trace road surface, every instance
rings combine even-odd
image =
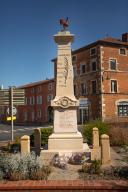
[[[34,129],[38,127],[39,129],[39,126],[14,126],[14,130],[13,135],[14,133],[14,139],[17,137],[22,137],[24,135],[31,135],[34,131]],[[0,142],[3,141],[11,141],[11,125],[0,124]],[[48,125],[47,127],[49,127]]]

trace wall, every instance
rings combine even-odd
[[[119,117],[118,114],[118,106],[117,106],[119,101],[128,101],[128,83],[126,83],[126,82],[128,78],[128,48],[127,51],[127,55],[120,55],[119,52],[120,47],[110,47],[104,46],[102,50],[103,52],[102,57],[103,55],[103,64],[104,70],[102,86],[103,86],[103,102],[104,114],[104,118],[105,120],[115,122],[113,121],[120,122],[118,121],[124,122],[128,122],[128,117]],[[109,59],[112,58],[116,59],[117,63],[117,70],[110,70]],[[117,80],[117,93],[111,93],[111,80]]]

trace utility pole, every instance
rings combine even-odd
[[[13,129],[14,129],[13,116],[13,88],[11,85],[10,90],[10,107],[11,121],[11,136],[12,142],[14,140]]]

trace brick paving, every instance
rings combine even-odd
[[[38,190],[45,191],[54,191],[52,190],[60,191],[64,190],[68,191],[72,190],[70,191],[105,191],[107,192],[108,190],[111,191],[121,191],[128,192],[128,181],[120,180],[116,180],[110,181],[104,180],[95,180],[89,181],[91,180],[86,181],[80,180],[70,180],[57,181],[51,180],[47,181],[43,180],[39,181],[34,181],[27,180],[23,181],[4,181],[0,182],[0,191],[21,191],[19,190],[26,191],[40,191]]]

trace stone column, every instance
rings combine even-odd
[[[99,148],[99,131],[97,127],[94,127],[93,130],[93,148]]]
[[[34,144],[36,155],[40,155],[41,145],[41,132],[40,128],[36,128],[35,130],[34,128]]]
[[[25,154],[30,153],[30,137],[26,135],[25,135],[21,137],[21,154]]]
[[[65,150],[78,151],[83,149],[83,139],[81,134],[77,129],[77,109],[79,105],[79,101],[75,98],[74,94],[73,75],[72,57],[71,52],[71,43],[72,43],[74,39],[74,35],[72,34],[68,31],[60,31],[56,36],[55,34],[54,39],[58,46],[57,66],[56,85],[56,95],[55,99],[51,102],[51,105],[54,109],[54,133],[49,137],[48,144],[48,149],[51,150]]]
[[[101,136],[101,158],[102,164],[109,164],[110,162],[110,149],[109,136],[105,134],[104,134],[102,135]]]
[[[101,154],[100,156],[101,153],[99,143],[99,131],[97,127],[94,127],[93,130],[93,149],[91,151],[91,160],[100,160],[101,158]]]

